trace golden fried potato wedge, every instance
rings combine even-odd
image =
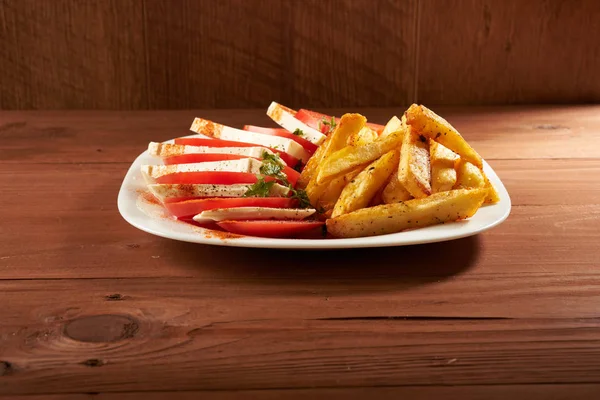
[[[424,106],[414,104],[405,112],[407,124],[414,128],[417,132],[443,145],[459,155],[465,160],[470,162],[479,168],[482,168],[482,158],[465,140],[455,128],[444,119]]]
[[[453,166],[449,167],[443,165],[437,164],[432,164],[431,169],[431,187],[432,193],[437,193],[451,190],[455,186],[457,179],[457,173]]]
[[[374,207],[361,209],[326,221],[327,231],[336,237],[347,238],[371,236],[394,233],[409,229],[419,228],[441,223],[465,219],[474,215],[482,204],[487,194],[487,188],[470,190],[463,189],[437,193],[425,198],[409,200],[405,202],[390,204],[386,204]]]
[[[488,190],[488,195],[485,200],[484,203],[489,204],[494,204],[499,202],[500,198],[498,193],[493,185],[489,180],[487,176],[484,172],[483,174],[486,184],[485,186]]]
[[[459,159],[458,155],[446,147],[439,143],[433,140],[430,140],[430,158],[432,166],[437,165],[446,167],[450,167],[454,168],[455,162]]]
[[[471,163],[462,159],[460,159],[456,164],[456,168],[457,174],[456,183],[454,187],[457,189],[467,189],[482,188],[486,186],[486,180],[481,170]]]
[[[331,217],[335,217],[362,208],[367,207],[369,203],[390,176],[397,168],[399,160],[399,150],[392,150],[379,158],[368,166],[346,185],[341,194],[336,204]]]
[[[413,197],[418,198],[429,196],[431,193],[431,176],[430,165],[429,144],[427,138],[415,132],[413,128],[409,126],[404,135],[400,155],[400,160],[398,174],[398,180],[403,186]]]
[[[356,166],[376,160],[384,154],[401,146],[402,140],[402,131],[397,132],[393,132],[385,137],[380,138],[374,142],[364,146],[358,147],[348,146],[337,151],[324,160],[321,167],[317,179],[317,183],[325,182],[340,176],[355,168]]]
[[[318,198],[317,207],[326,211],[332,211],[334,208],[343,190],[349,182],[353,180],[368,164],[363,164],[346,174],[340,177],[334,179],[326,185],[323,185],[326,187],[319,199]]]
[[[398,179],[398,174],[393,174],[390,180],[385,187],[382,193],[382,199],[383,203],[388,204],[404,201],[408,200],[414,197],[406,190],[402,184]]]
[[[395,132],[402,130],[402,124],[401,120],[397,117],[393,116],[388,122],[385,126],[380,136],[383,137],[388,136],[390,133]]]
[[[373,142],[378,138],[377,132],[366,126],[361,129],[361,130],[354,134],[349,137],[348,140],[347,145],[352,146],[363,146]]]
[[[364,128],[366,123],[366,118],[359,114],[344,114],[335,129],[318,148],[310,159],[301,173],[298,183],[298,187],[303,188],[308,187],[310,181],[314,176],[318,175],[318,170],[321,162],[331,154],[345,146],[349,138],[356,134]]]

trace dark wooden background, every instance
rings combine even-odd
[[[175,0],[0,0],[0,109],[167,109],[264,107],[273,99],[289,105],[310,107],[395,106],[416,101],[431,105],[549,103],[583,103],[600,101],[600,0]]]

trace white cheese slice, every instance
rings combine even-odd
[[[204,211],[193,218],[199,222],[209,220],[215,221],[232,220],[256,220],[277,219],[302,220],[314,214],[317,210],[313,209],[289,209],[281,208],[259,207],[237,207],[233,208],[216,209]]]
[[[220,147],[198,146],[183,145],[164,143],[151,142],[148,147],[148,151],[150,155],[161,157],[168,157],[189,154],[218,154],[237,155],[256,158],[262,158],[262,156],[265,152],[271,155],[276,154],[272,151],[264,147]]]
[[[295,111],[279,104],[275,102],[272,102],[267,111],[267,115],[275,122],[283,128],[293,133],[297,128],[303,132],[302,138],[303,138],[319,146],[325,140],[326,135],[311,127],[310,127],[301,121],[295,118]]]
[[[235,172],[259,174],[262,162],[252,158],[246,158],[244,159],[219,161],[183,164],[163,165],[141,165],[141,172],[147,184],[154,183],[156,179],[162,176],[176,173],[197,172]]]
[[[190,130],[199,134],[224,140],[255,144],[268,147],[276,150],[281,151],[301,160],[305,164],[311,156],[303,147],[293,140],[277,136],[247,131],[229,127],[196,117],[190,129]]]
[[[251,185],[245,184],[220,185],[204,184],[151,184],[147,186],[153,194],[162,201],[164,201],[169,198],[206,197],[243,197]],[[278,184],[274,184],[269,193],[271,197],[286,197],[289,193],[289,188]]]

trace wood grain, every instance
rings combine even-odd
[[[113,399],[136,400],[140,399],[151,400],[175,397],[182,400],[194,399],[233,400],[242,399],[277,400],[283,398],[293,400],[301,399],[332,400],[363,399],[370,397],[381,399],[392,399],[405,398],[413,400],[426,400],[442,397],[449,400],[504,400],[508,398],[519,399],[574,400],[594,398],[600,390],[600,384],[525,384],[523,385],[504,385],[432,386],[371,387],[347,388],[307,388],[299,390],[289,389],[217,391],[194,391],[126,392],[44,395],[12,395],[3,397],[9,400],[25,400],[43,398],[47,400],[88,400],[93,398],[98,400]]]
[[[332,1],[309,0],[295,3],[290,13],[292,31],[290,35],[291,57],[290,66],[293,83],[290,104],[297,107],[382,106],[397,106],[410,103],[414,93],[416,46],[415,30],[416,14],[416,0],[400,1],[387,0],[374,2],[370,0]]]
[[[251,110],[201,110],[138,112],[76,112],[48,111],[24,112],[14,111],[0,113],[0,163],[20,163],[25,162],[58,163],[121,162],[130,163],[146,148],[149,141],[162,141],[189,134],[189,128],[194,117],[201,117],[239,128],[246,124],[273,126],[264,109]],[[590,145],[600,140],[600,106],[561,106],[557,107],[484,107],[465,109],[441,107],[433,109],[450,121],[481,154],[487,160],[514,159],[600,158],[600,150]],[[402,114],[406,108],[364,109],[348,108],[320,109],[336,115],[359,111],[368,117],[370,122],[385,123],[391,116]]]
[[[146,76],[142,2],[133,0],[104,0],[82,1],[59,0],[47,1],[25,0],[1,0],[0,5],[0,84],[0,109],[135,109],[147,107]]]
[[[2,393],[36,393],[156,390],[223,390],[420,385],[492,385],[530,383],[597,383],[599,333],[597,320],[563,319],[557,320],[535,319],[466,321],[438,320],[391,320],[374,322],[370,320],[290,320],[276,319],[211,321],[204,311],[181,308],[170,302],[154,307],[149,303],[142,309],[126,307],[127,301],[113,303],[113,313],[107,314],[102,330],[121,329],[121,337],[116,339],[111,335],[101,342],[95,332],[89,312],[101,313],[110,307],[98,304],[89,308],[85,302],[79,300],[80,309],[61,310],[48,317],[37,308],[31,313],[45,322],[26,326],[8,324],[1,328],[7,346],[3,351],[5,369],[8,361],[10,374],[0,381]],[[89,324],[89,333],[69,336],[68,327],[74,323]],[[124,315],[130,321],[125,326],[117,317]],[[61,384],[67,376],[71,383],[67,386]]]
[[[600,26],[597,22],[597,17],[600,13],[600,3],[592,0],[580,0],[569,2],[546,0],[527,1],[513,0],[504,1],[450,0],[435,1],[422,0],[420,10],[418,81],[418,101],[427,104],[450,104],[463,105],[533,103],[576,103],[600,101],[600,76],[592,71],[600,70],[600,51],[589,40],[600,36]]]

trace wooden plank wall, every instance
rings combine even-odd
[[[292,106],[318,107],[395,106],[417,101],[433,105],[447,105],[600,102],[600,0],[173,0],[0,0],[0,109],[174,109],[264,107],[273,99]]]

